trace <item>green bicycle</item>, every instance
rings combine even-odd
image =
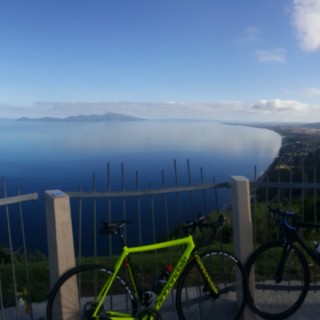
[[[112,270],[102,265],[80,265],[68,271],[62,275],[53,287],[49,296],[46,315],[48,320],[73,319],[99,320],[108,319],[118,320],[149,319],[163,319],[160,311],[171,291],[175,292],[176,300],[176,309],[179,319],[240,319],[245,306],[246,283],[244,267],[234,255],[223,250],[210,250],[200,254],[196,251],[192,233],[197,228],[210,228],[215,231],[222,226],[225,218],[221,215],[217,221],[210,223],[204,222],[204,217],[200,217],[186,223],[184,228],[186,236],[182,238],[154,244],[132,247],[127,247],[124,240],[124,228],[126,221],[104,223],[100,233],[107,234],[119,234],[122,245],[122,251]],[[179,254],[179,258],[171,270],[165,268],[164,275],[156,281],[157,285],[149,291],[141,290],[131,259],[132,254],[149,252],[183,245],[183,252]],[[127,269],[130,286],[126,283],[120,275],[120,269]]]

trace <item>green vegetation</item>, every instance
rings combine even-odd
[[[27,281],[26,271],[26,266],[23,262],[19,262],[15,263],[15,272],[17,287],[16,289],[18,293],[23,299],[26,303],[29,298],[34,302],[39,302],[45,300],[47,295],[49,292],[49,272],[48,263],[45,261],[32,261],[28,263],[29,277],[29,284]],[[11,264],[2,264],[0,267],[1,282],[2,286],[3,300],[5,306],[10,306],[15,304],[12,268]],[[26,296],[26,292],[30,292],[30,297]]]
[[[39,302],[46,300],[50,290],[49,271],[48,263],[43,255],[38,252],[29,255],[28,260],[28,265],[26,266],[23,256],[18,252],[14,252],[15,268],[15,272],[18,296],[28,303],[28,301]],[[153,283],[160,273],[163,266],[168,263],[175,265],[181,255],[182,250],[182,246],[179,246],[145,253],[139,253],[130,255],[131,262],[139,284],[143,289],[151,289]],[[222,246],[226,250],[232,251],[232,232],[231,221],[227,219],[222,229],[212,237],[212,230],[205,229],[201,233],[198,229],[194,235],[195,241],[200,250],[216,247],[221,248]],[[13,278],[10,251],[6,248],[0,246],[0,256],[2,259],[0,265],[0,273],[2,285],[4,303],[5,307],[15,305],[15,301],[13,283]],[[113,256],[83,257],[77,259],[77,264],[93,264],[93,263],[105,265],[111,269],[118,256]],[[170,236],[171,239],[181,237],[181,228],[176,228]],[[121,276],[127,281],[127,270],[124,266],[121,271]],[[208,221],[216,220],[218,216],[214,214],[208,217]],[[27,284],[27,272],[28,270],[29,282]]]
[[[256,195],[256,200],[260,203],[265,203],[280,202],[282,206],[301,213],[301,218],[305,221],[317,223],[320,222],[320,192],[316,188],[310,187],[311,184],[320,183],[320,128],[288,126],[268,126],[268,128],[277,132],[283,136],[283,142],[279,154],[267,171],[259,180],[263,182],[276,183],[288,183],[293,187],[276,187],[258,188]],[[294,187],[294,183],[303,184],[310,184],[308,188]]]

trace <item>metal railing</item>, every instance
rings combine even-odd
[[[20,195],[18,190],[18,195],[8,197],[7,194],[6,181],[3,179],[4,198],[0,198],[0,208],[3,207],[4,209],[7,228],[8,240],[8,247],[1,246],[0,269],[0,319],[3,320],[11,318],[15,316],[21,319],[25,310],[32,317],[32,307],[30,291],[31,286],[30,279],[30,272],[28,254],[25,233],[23,210],[22,204],[27,201],[31,201],[38,200],[38,194],[35,193]],[[19,255],[20,265],[18,268],[17,255],[13,243],[12,225],[11,222],[10,210],[14,206],[18,209],[21,235],[20,234],[21,240],[22,251]],[[22,268],[24,276],[23,280],[16,274],[22,272],[17,270]],[[13,279],[11,283],[7,283],[9,279]]]
[[[200,211],[205,214],[215,210],[219,207],[218,198],[218,191],[227,188],[227,183],[204,183],[201,169],[199,182],[196,186],[191,183],[191,176],[189,170],[187,185],[179,186],[177,171],[175,175],[173,186],[165,186],[164,175],[163,171],[161,185],[157,188],[152,188],[150,182],[148,188],[143,190],[139,188],[138,173],[136,173],[136,188],[132,190],[126,190],[123,175],[121,189],[117,191],[111,191],[111,186],[108,186],[106,191],[97,191],[96,178],[94,174],[92,191],[72,191],[67,193],[71,197],[72,212],[72,218],[74,222],[74,227],[76,254],[80,262],[83,255],[98,257],[98,236],[97,232],[99,219],[115,219],[119,218],[130,219],[135,223],[134,228],[139,230],[137,238],[135,232],[127,232],[128,242],[132,243],[136,242],[140,243],[156,241],[160,237],[169,237],[171,230],[184,220],[196,216]],[[39,230],[26,229],[24,219],[33,219],[34,209],[26,208],[25,203],[30,201],[37,204],[38,209],[45,211],[43,200],[37,193],[22,194],[18,191],[17,195],[7,195],[7,182],[3,178],[3,198],[0,198],[0,218],[6,219],[6,228],[8,235],[8,241],[0,247],[7,251],[9,260],[4,263],[0,261],[0,320],[13,319],[27,319],[38,320],[44,316],[44,305],[34,299],[33,284],[30,284],[30,267],[33,274],[38,266],[30,262],[28,239]],[[47,269],[47,261],[43,264],[41,260],[40,264],[44,267],[47,278],[46,282],[42,287],[44,298],[49,292],[49,273]],[[160,233],[156,225],[159,215],[165,222]],[[108,255],[112,255],[114,246],[110,238]],[[21,227],[19,232],[12,232],[12,229],[16,229],[18,223]],[[144,238],[145,230],[147,230],[148,237]],[[47,238],[42,238],[42,244],[46,242]],[[8,274],[13,281],[8,282]],[[17,219],[16,211],[19,211],[19,218]],[[15,223],[11,222],[15,216]]]
[[[95,174],[93,176],[92,191],[79,190],[67,192],[71,199],[72,217],[75,222],[74,226],[76,254],[79,259],[85,255],[99,256],[100,252],[97,230],[100,219],[130,219],[136,222],[134,235],[128,230],[128,240],[140,244],[157,240],[162,237],[168,238],[171,231],[183,221],[194,216],[200,211],[207,214],[221,209],[222,205],[219,199],[219,192],[225,192],[229,186],[228,182],[218,183],[205,183],[200,169],[201,175],[198,184],[193,184],[190,177],[190,170],[187,175],[186,185],[179,185],[176,173],[173,186],[166,186],[163,172],[161,182],[156,189],[149,183],[149,188],[141,189],[139,185],[139,177],[136,172],[136,179],[135,188],[127,190],[124,183],[124,177],[119,191],[113,191],[108,177],[105,191],[98,191]],[[30,298],[32,294],[31,289],[27,288],[27,297],[24,302],[24,308],[21,307],[21,286],[16,276],[18,268],[22,270],[25,283],[29,282],[30,265],[26,235],[34,230],[25,230],[23,218],[31,212],[24,210],[24,202],[35,201],[42,203],[37,193],[9,196],[7,194],[5,181],[3,181],[3,198],[0,198],[0,213],[6,222],[10,263],[4,267],[4,263],[0,264],[0,320],[6,320],[4,296],[8,290],[4,283],[4,272],[12,274],[11,292],[13,297],[11,310],[17,319],[30,319],[39,320],[44,310],[37,314]],[[260,243],[264,236],[260,234],[257,224],[257,212],[261,210],[261,200],[265,209],[270,202],[283,204],[284,197],[288,207],[298,208],[303,217],[313,217],[314,221],[318,220],[319,209],[317,202],[320,187],[320,183],[306,183],[271,181],[265,180],[263,181],[255,180],[250,183],[252,198],[252,214],[254,226],[254,240]],[[11,234],[11,215],[14,210],[19,212],[21,228],[21,234]],[[22,254],[23,258],[17,265],[15,258],[16,247],[13,243],[14,236],[21,239]],[[106,244],[105,240],[104,248],[109,248],[108,255],[114,254],[112,241]],[[161,232],[156,227],[160,218],[163,222]],[[144,238],[144,228],[148,228],[148,237]],[[311,201],[313,205],[306,207],[306,200]],[[21,311],[28,306],[27,315]],[[264,233],[268,232],[268,228],[263,228]],[[150,214],[146,217],[146,213]]]

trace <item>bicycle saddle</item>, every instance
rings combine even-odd
[[[123,220],[119,221],[102,221],[100,222],[104,225],[100,228],[100,233],[103,234],[109,235],[112,234],[117,234],[120,229],[124,227],[127,223],[129,223],[131,222],[126,220]]]

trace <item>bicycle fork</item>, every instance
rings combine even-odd
[[[282,251],[281,257],[277,266],[277,268],[274,277],[275,282],[278,283],[282,282],[284,267],[289,257],[290,253],[292,249],[288,243],[285,243],[284,247]]]
[[[200,270],[203,277],[207,282],[204,288],[204,291],[210,290],[211,293],[214,299],[217,299],[219,296],[219,291],[217,287],[213,282],[211,279],[211,278],[201,260],[200,256],[196,253],[195,255],[194,253],[194,258]]]

